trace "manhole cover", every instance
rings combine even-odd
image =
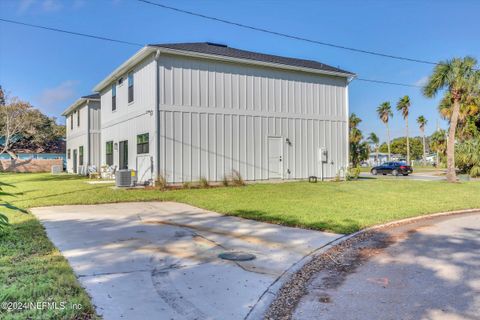
[[[237,261],[248,261],[252,260],[256,258],[255,255],[249,253],[239,252],[227,252],[219,254],[219,258],[226,260]]]

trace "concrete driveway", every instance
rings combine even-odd
[[[345,276],[340,276],[332,282],[332,274],[327,271],[319,272],[311,281],[307,289],[307,294],[302,297],[293,315],[293,319],[310,320],[332,319],[359,320],[382,319],[469,320],[480,319],[480,212],[465,215],[436,218],[385,230],[395,243],[381,252],[363,247],[363,255],[373,252],[373,257]]]
[[[283,281],[282,275],[313,251],[340,237],[340,235],[286,227],[226,216],[178,203],[160,202],[144,202],[81,206],[66,206],[37,208],[31,209],[45,227],[49,237],[67,259],[84,287],[91,296],[98,313],[108,319],[259,319]],[[255,254],[256,259],[249,261],[232,261],[220,259],[219,253],[239,252]]]

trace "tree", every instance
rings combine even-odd
[[[59,150],[54,150],[59,140],[65,137],[65,126],[56,124],[56,118],[46,116],[37,109],[33,109],[30,113],[28,117],[29,126],[22,133],[22,138],[13,144],[16,149],[26,149],[33,150],[36,152],[55,151]]]
[[[409,109],[411,105],[410,99],[407,95],[403,97],[397,102],[397,111],[400,111],[405,121],[406,129],[406,139],[407,159],[407,163],[410,164],[410,151],[409,138],[408,121]]]
[[[430,148],[431,150],[436,152],[437,154],[437,163],[435,164],[439,165],[441,161],[441,159],[445,157],[447,148],[446,130],[438,130],[432,134],[429,139],[430,141]]]
[[[427,119],[422,115],[417,118],[417,123],[422,134],[423,155],[422,160],[423,158],[423,164],[425,167],[426,163],[426,149],[425,128],[427,124]]]
[[[354,167],[358,166],[363,157],[365,152],[363,149],[366,145],[362,145],[361,140],[363,139],[363,135],[361,131],[357,126],[362,120],[354,113],[352,113],[349,118],[349,134],[350,156],[350,161]]]
[[[33,109],[29,103],[20,100],[16,97],[10,98],[7,96],[5,100],[6,101],[5,105],[0,106],[0,135],[3,139],[3,146],[0,146],[0,154],[7,152],[13,157],[16,157],[11,147],[23,132],[28,129],[31,124],[29,120],[29,117]]]
[[[455,161],[455,142],[457,126],[462,103],[467,102],[473,96],[478,95],[480,79],[480,74],[476,65],[477,63],[476,59],[471,57],[457,58],[439,63],[434,69],[423,89],[423,94],[427,97],[434,98],[440,90],[446,89],[447,93],[445,97],[452,106],[448,136],[447,147],[447,180],[450,182],[456,182]]]
[[[381,121],[386,125],[387,133],[387,137],[388,155],[388,159],[389,161],[391,157],[390,138],[390,132],[388,124],[389,120],[389,118],[393,117],[393,112],[392,114],[390,102],[383,102],[377,109],[377,113]]]
[[[407,142],[406,137],[399,137],[392,140],[390,144],[391,152],[394,154],[398,154],[404,156],[406,159],[407,151]],[[411,159],[422,159],[422,141],[420,137],[413,137],[409,139]],[[388,152],[388,147],[386,143],[383,143],[379,148],[379,152]]]
[[[480,138],[473,139],[467,140],[461,143],[456,146],[456,162],[461,172],[468,173],[472,177],[480,177]]]
[[[368,138],[368,142],[374,146],[374,150],[376,155],[375,158],[375,162],[378,163],[378,156],[380,139],[379,138],[374,132],[371,132]]]
[[[468,100],[463,102],[460,106],[456,135],[456,138],[462,141],[472,138],[480,134],[480,127],[477,126],[477,124],[480,119],[480,98],[474,96],[474,95],[470,95],[466,97]],[[451,101],[451,96],[449,92],[447,92],[444,97],[441,101],[438,107],[438,110],[442,118],[449,121],[451,117],[453,108]]]
[[[5,104],[5,94],[1,85],[0,86],[0,106],[4,106]]]

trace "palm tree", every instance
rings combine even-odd
[[[389,162],[391,157],[390,138],[390,132],[388,124],[389,120],[389,118],[393,117],[393,114],[391,110],[391,106],[390,102],[383,102],[377,109],[377,113],[381,121],[386,125],[387,131],[387,137],[388,157]]]
[[[427,97],[435,97],[439,91],[446,89],[449,96],[450,103],[452,107],[450,119],[450,126],[448,134],[447,149],[447,180],[450,182],[456,182],[455,161],[455,143],[456,131],[462,103],[470,99],[474,92],[479,90],[480,77],[480,73],[477,69],[477,59],[470,57],[456,58],[439,63],[434,69],[423,89],[423,94]]]
[[[437,156],[436,165],[440,165],[440,155],[445,156],[446,151],[447,147],[447,140],[446,138],[447,134],[445,130],[441,129],[436,131],[430,136],[429,141],[429,146],[431,150],[436,152]]]
[[[411,105],[411,104],[409,96],[406,95],[397,102],[397,111],[401,112],[406,124],[406,139],[407,159],[407,163],[410,164],[410,147],[409,142],[408,121],[409,109]]]
[[[360,142],[363,138],[362,132],[357,126],[362,120],[354,113],[352,113],[349,118],[349,136],[350,156],[350,160],[354,167],[358,165],[360,160],[360,155],[359,150]]]
[[[372,144],[374,145],[375,153],[376,153],[375,160],[375,161],[378,166],[378,152],[380,140],[378,136],[373,132],[371,132],[368,138],[368,141]]]
[[[475,123],[477,116],[480,112],[480,96],[471,95],[466,97],[466,100],[461,104],[459,112],[456,136],[458,138],[461,140],[471,139],[474,135],[475,129],[471,127],[470,123]],[[452,110],[451,95],[447,92],[441,101],[438,107],[438,110],[442,118],[446,120],[450,119],[452,114]]]
[[[423,150],[423,165],[426,166],[426,147],[425,132],[425,128],[428,121],[427,120],[423,115],[422,115],[417,118],[417,123],[422,134]]]

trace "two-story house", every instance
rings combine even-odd
[[[155,180],[159,174],[171,182],[197,181],[203,177],[211,181],[217,181],[237,170],[245,180],[284,179],[300,179],[312,176],[330,178],[343,173],[348,164],[348,85],[354,74],[319,62],[251,52],[213,43],[150,44],[137,52],[97,85],[93,90],[101,95],[101,163],[138,171],[139,181]]]
[[[61,115],[66,117],[66,132],[67,172],[73,173],[86,174],[89,166],[98,170],[100,166],[101,162],[100,154],[101,150],[100,141],[101,130],[100,107],[100,94],[91,94],[93,95],[84,96],[76,101],[65,110]]]

